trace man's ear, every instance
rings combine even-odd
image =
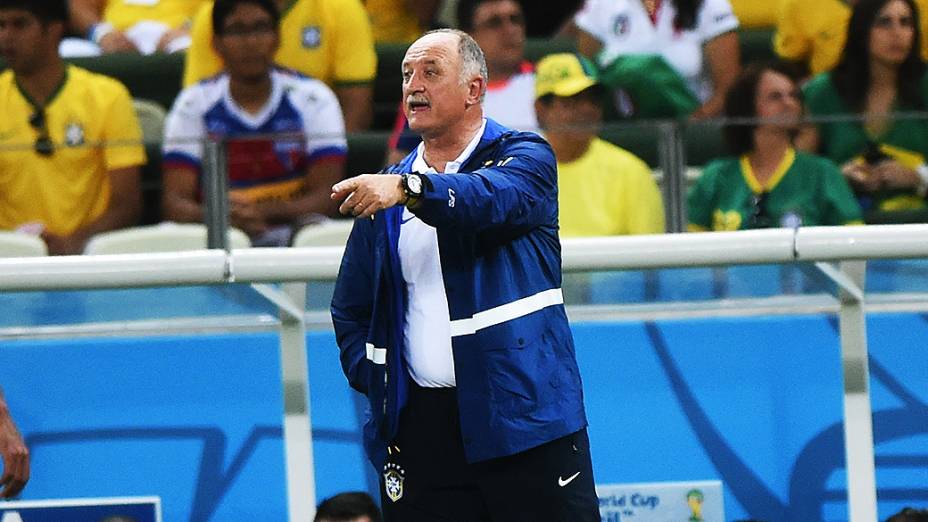
[[[468,94],[466,104],[468,107],[480,104],[482,96],[486,88],[486,79],[481,76],[477,76],[472,79],[468,85]]]

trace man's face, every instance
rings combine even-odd
[[[480,3],[476,8],[473,17],[473,27],[471,34],[483,50],[491,69],[500,68],[511,69],[516,67],[524,60],[525,32],[525,22],[520,4],[513,0],[491,0]]]
[[[598,134],[602,120],[602,111],[599,96],[600,91],[593,86],[575,95],[567,97],[554,96],[549,104],[539,101],[536,105],[536,110],[539,121],[546,133],[555,133],[578,139],[591,139]]]
[[[45,25],[36,17],[28,11],[20,9],[0,9],[0,54],[15,73],[20,74],[27,73],[45,62],[41,59],[51,46],[57,46],[57,41],[52,29],[62,24],[56,23]]]
[[[233,79],[256,80],[265,78],[273,64],[273,58],[279,43],[278,30],[269,14],[257,4],[246,3],[238,5],[224,21],[222,31],[215,34],[214,47],[223,60],[226,70]]]
[[[424,136],[435,135],[452,126],[463,118],[467,108],[478,103],[483,84],[479,76],[462,83],[462,59],[458,50],[459,38],[456,34],[438,33],[424,36],[415,42],[408,50],[402,63],[403,85],[403,108],[411,129]]]

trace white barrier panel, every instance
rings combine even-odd
[[[866,259],[928,258],[928,225],[883,225],[852,227],[817,227],[748,231],[566,239],[561,242],[564,271],[660,268]],[[343,252],[343,247],[307,247],[303,248],[265,248],[144,254],[0,259],[0,291],[121,288],[155,286],[202,285],[228,283],[257,283],[320,280],[332,280],[336,277]]]
[[[684,482],[664,482],[633,484],[615,484],[597,485],[596,489],[600,504],[600,512],[603,522],[725,522],[722,483],[718,481],[688,481]]]
[[[562,239],[562,253],[563,265],[574,269],[635,268],[689,267],[727,264],[782,263],[794,261],[794,231],[790,228],[718,233],[669,234],[634,236]]]
[[[909,258],[928,257],[928,225],[872,225],[855,227],[814,227],[797,229],[796,240],[797,260],[829,261],[853,259],[892,258]]]
[[[122,288],[129,287],[219,284],[227,282],[227,254],[221,250],[184,252],[88,256],[74,256],[0,259],[0,291]]]
[[[0,522],[103,522],[112,520],[114,522],[161,522],[161,502],[159,497],[111,497],[104,498],[40,500],[28,501],[0,502]]]

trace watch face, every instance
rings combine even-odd
[[[409,192],[415,195],[420,195],[422,192],[422,181],[420,177],[416,175],[408,175],[407,178],[407,185]]]

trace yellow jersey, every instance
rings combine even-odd
[[[594,138],[587,150],[581,157],[568,163],[557,161],[560,237],[605,236],[614,235],[663,233],[665,229],[664,213],[661,196],[649,166],[631,153],[599,138]]]
[[[847,35],[847,29],[852,10],[845,0],[817,0],[813,2],[806,0],[781,0],[774,43],[775,52],[781,57],[787,60],[807,63],[812,75],[831,70],[840,61]],[[914,0],[919,11],[922,39],[921,55],[928,59],[928,39],[924,36],[928,26],[928,0]]]
[[[189,23],[206,0],[107,0],[103,18],[107,22],[113,25],[117,30],[124,31],[141,21],[153,21],[162,23],[171,28],[177,28]]]
[[[407,9],[405,0],[365,0],[365,7],[370,18],[374,41],[378,43],[410,43],[417,39],[427,28],[420,27],[418,17]]]
[[[740,24],[740,28],[770,28],[775,27],[777,23],[778,7],[781,0],[731,0],[732,8]]]
[[[325,82],[331,87],[372,82],[376,72],[376,57],[369,20],[359,0],[293,0],[284,13],[280,25],[281,43],[274,60],[280,65]],[[207,2],[196,15],[191,32],[192,42],[187,52],[184,76],[184,86],[189,86],[219,73],[224,68],[221,59],[212,48],[212,2]]]
[[[8,70],[0,74],[0,159],[0,229],[14,229],[25,223],[41,223],[52,233],[66,235],[98,219],[108,208],[111,196],[108,172],[117,169],[140,166],[146,161],[141,132],[127,89],[116,80],[73,66],[67,66],[63,83],[44,108],[47,134],[55,146],[53,152],[45,157],[37,153],[33,145],[42,133],[29,122],[39,110],[18,85],[13,72]]]

